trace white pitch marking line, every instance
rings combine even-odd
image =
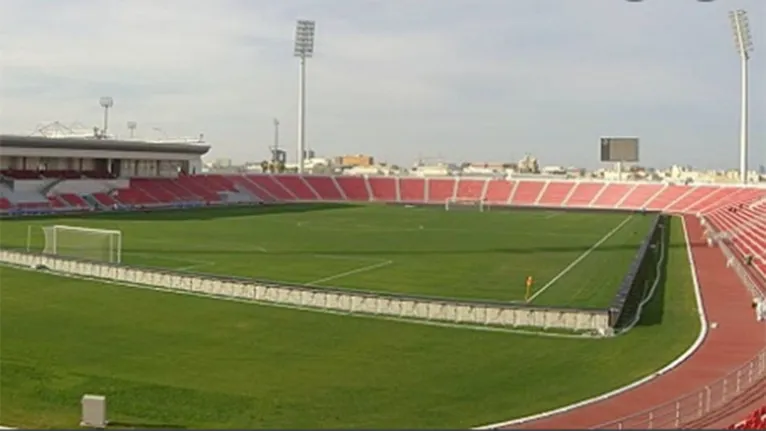
[[[383,261],[383,259],[370,257],[362,257],[342,255],[317,254],[312,255],[317,258],[339,260],[351,261],[372,262],[379,263]]]
[[[620,223],[620,224],[610,231],[597,242],[572,262],[539,290],[532,295],[527,302],[532,302],[537,297],[553,285],[586,258],[601,245],[605,242],[621,229],[626,224],[634,217],[630,215]]]
[[[206,263],[202,263],[176,268],[177,271],[188,271],[193,269],[197,269],[201,268],[216,265],[213,263],[210,262]]]
[[[317,284],[340,278],[359,273],[369,271],[389,265],[393,263],[392,259],[387,261],[379,262],[375,264],[363,266],[355,269],[337,274],[327,277],[312,281],[306,284],[309,286],[316,286]]]
[[[215,262],[206,261],[193,259],[176,257],[164,256],[160,256],[153,254],[147,253],[143,253],[127,252],[126,254],[156,258],[168,260],[183,263],[190,263],[193,265],[188,265],[183,267],[175,268],[175,270],[182,271],[187,271],[193,269],[211,266],[215,265]]]

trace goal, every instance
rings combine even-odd
[[[43,226],[44,238],[45,242],[43,252],[45,254],[114,263],[120,263],[122,251],[122,233],[118,230],[110,230],[61,225]]]
[[[489,209],[485,204],[485,202],[479,199],[453,198],[445,200],[445,210],[448,211],[456,209],[467,209],[478,210],[479,212],[483,212]]]

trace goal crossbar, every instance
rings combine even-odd
[[[86,228],[77,226],[61,225],[53,225],[51,226],[46,226],[43,228],[63,229],[71,231],[77,231],[85,233],[102,233],[107,234],[122,235],[122,232],[118,230],[103,229],[93,228]]]

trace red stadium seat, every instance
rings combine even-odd
[[[105,193],[94,193],[92,195],[95,200],[102,205],[106,206],[107,207],[112,207],[120,203],[107,194]]]
[[[257,185],[255,180],[250,177],[242,175],[234,175],[230,176],[223,176],[216,180],[211,178],[210,182],[218,182],[217,187],[222,187],[225,189],[218,189],[221,191],[236,191],[237,187],[238,187],[255,196],[265,202],[270,202],[280,200],[280,199],[269,192],[265,187]]]
[[[457,183],[453,178],[434,178],[432,179],[427,179],[426,181],[427,201],[431,203],[443,203],[455,197],[456,190],[455,190]]]
[[[583,182],[577,184],[574,190],[565,204],[568,206],[577,207],[586,207],[590,206],[596,197],[600,195],[601,191],[606,187],[606,183],[594,182]]]
[[[740,422],[727,427],[727,429],[734,430],[761,430],[766,429],[766,405],[754,411],[743,420]]]
[[[59,194],[58,196],[61,200],[69,206],[76,208],[90,208],[90,205],[83,198],[76,194],[69,193]]]
[[[458,178],[455,193],[455,198],[463,200],[480,200],[484,199],[485,187],[488,184],[489,180],[482,180]]]
[[[631,191],[619,204],[619,209],[632,209],[636,210],[641,209],[645,209],[648,202],[661,192],[662,192],[664,186],[662,184],[644,183],[638,183]]]
[[[246,177],[257,186],[265,191],[275,199],[281,201],[293,201],[299,199],[295,194],[284,185],[276,180],[272,175],[249,175]]]
[[[335,178],[336,182],[348,200],[355,201],[368,201],[372,198],[368,187],[367,181],[364,177],[350,176],[339,176]]]
[[[484,200],[489,203],[492,203],[500,205],[504,205],[508,204],[512,192],[518,184],[511,181],[495,179],[490,179],[486,188]]]
[[[521,180],[512,192],[510,203],[514,205],[532,205],[536,204],[538,199],[546,186],[546,182],[540,181]]]
[[[766,205],[757,204],[758,199],[764,199],[758,195],[753,195],[747,192],[746,196],[751,196],[751,202],[745,203],[739,203],[735,205],[719,206],[716,210],[707,212],[704,216],[716,232],[725,233],[727,237],[726,241],[738,256],[744,260],[746,256],[753,256],[752,271],[756,278],[762,281],[766,290]]]
[[[317,200],[320,198],[317,194],[307,183],[302,176],[294,175],[274,175],[273,177],[275,181],[279,183],[299,200],[304,201],[310,201]]]
[[[616,208],[620,202],[631,190],[635,185],[623,183],[608,183],[605,188],[601,190],[600,195],[594,198],[591,206],[602,208]]]
[[[537,204],[544,206],[556,206],[554,207],[562,206],[569,196],[572,191],[573,191],[576,184],[572,182],[550,181],[543,189],[537,199]]]
[[[399,178],[398,182],[399,184],[399,199],[401,202],[418,203],[423,203],[426,199],[425,191],[426,181],[421,178]]]
[[[391,202],[399,201],[399,196],[397,184],[397,179],[392,177],[369,177],[368,182],[373,200]]]
[[[308,175],[303,177],[303,179],[312,190],[319,196],[320,200],[333,201],[341,201],[346,200],[342,191],[341,191],[334,178],[330,176],[318,176]]]

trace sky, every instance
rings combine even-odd
[[[750,63],[750,165],[766,165],[766,57],[758,50],[766,46],[766,0],[645,0],[641,2],[603,0],[0,0],[0,132],[29,134],[45,122],[81,123],[89,127],[102,124],[101,96],[112,96],[109,132],[126,138],[128,120],[137,122],[136,136],[151,139],[204,134],[212,149],[206,158],[261,161],[274,141],[274,117],[279,120],[280,145],[286,147],[291,161],[296,155],[299,67],[292,50],[296,19],[316,20],[315,56],[307,61],[306,145],[319,155],[368,154],[381,161],[409,166],[416,161],[477,162],[515,161],[530,153],[544,165],[598,167],[598,143],[601,136],[639,136],[641,164],[657,167],[682,164],[703,168],[737,168],[739,161],[740,64],[727,14],[729,9],[747,9],[755,50]]]

